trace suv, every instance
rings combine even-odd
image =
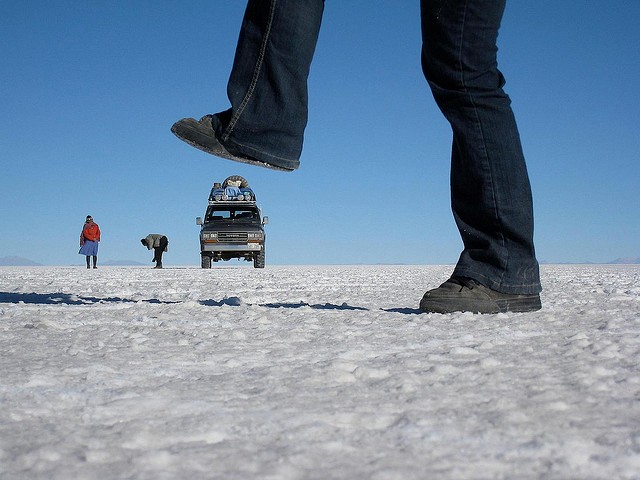
[[[202,268],[211,268],[211,263],[222,260],[226,261],[235,258],[253,261],[255,268],[265,268],[265,236],[264,227],[268,222],[268,217],[261,217],[261,212],[256,203],[256,197],[248,183],[243,177],[235,175],[227,178],[222,184],[215,182],[209,196],[208,206],[203,221],[202,217],[196,217],[196,224],[201,226],[200,237],[201,263]]]

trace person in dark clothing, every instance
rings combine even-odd
[[[161,234],[149,234],[148,236],[140,240],[143,246],[147,247],[148,250],[154,249],[154,256],[152,262],[156,262],[156,266],[154,267],[159,269],[163,268],[162,263],[162,256],[164,251],[165,253],[168,249],[168,238]]]

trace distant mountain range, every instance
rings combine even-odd
[[[32,260],[16,256],[6,256],[4,257],[0,257],[0,266],[42,266],[42,264],[32,261]]]
[[[640,257],[623,257],[605,263],[612,264],[640,264]]]

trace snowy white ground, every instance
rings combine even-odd
[[[0,479],[370,479],[374,480],[532,478],[559,479],[640,479],[640,266],[543,266],[543,311],[532,313],[479,316],[470,314],[419,314],[415,308],[425,289],[442,283],[452,267],[426,266],[271,266],[259,271],[233,262],[206,271],[195,267],[166,269],[107,267],[96,270],[56,267],[0,267]]]

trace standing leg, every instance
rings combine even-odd
[[[298,169],[303,142],[303,135],[307,122],[307,79],[319,32],[324,6],[324,0],[249,0],[243,21],[227,90],[231,108],[218,114],[205,116],[198,122],[192,119],[184,119],[175,123],[171,130],[180,138],[188,143],[209,153],[231,159],[284,170]]]
[[[94,255],[93,258],[93,268],[96,269],[97,267],[97,255]]]
[[[493,290],[510,294],[537,294],[540,290],[539,269],[533,245],[533,214],[531,190],[517,126],[507,94],[503,91],[504,79],[497,65],[497,38],[506,0],[422,0],[423,71],[438,105],[451,125],[453,132],[451,179],[452,210],[465,247],[454,271],[455,276],[468,277]]]
[[[541,308],[539,269],[533,245],[533,211],[530,185],[517,127],[507,94],[503,91],[504,79],[497,65],[497,38],[506,0],[421,0],[423,42],[422,57],[423,70],[437,104],[451,125],[453,133],[451,171],[451,197],[453,214],[464,244],[464,248],[451,278],[436,289],[427,291],[420,302],[420,308],[427,312],[449,313],[455,311],[486,313],[535,311]]]
[[[86,268],[89,269],[91,268],[90,262],[91,258],[90,256],[86,256]]]

